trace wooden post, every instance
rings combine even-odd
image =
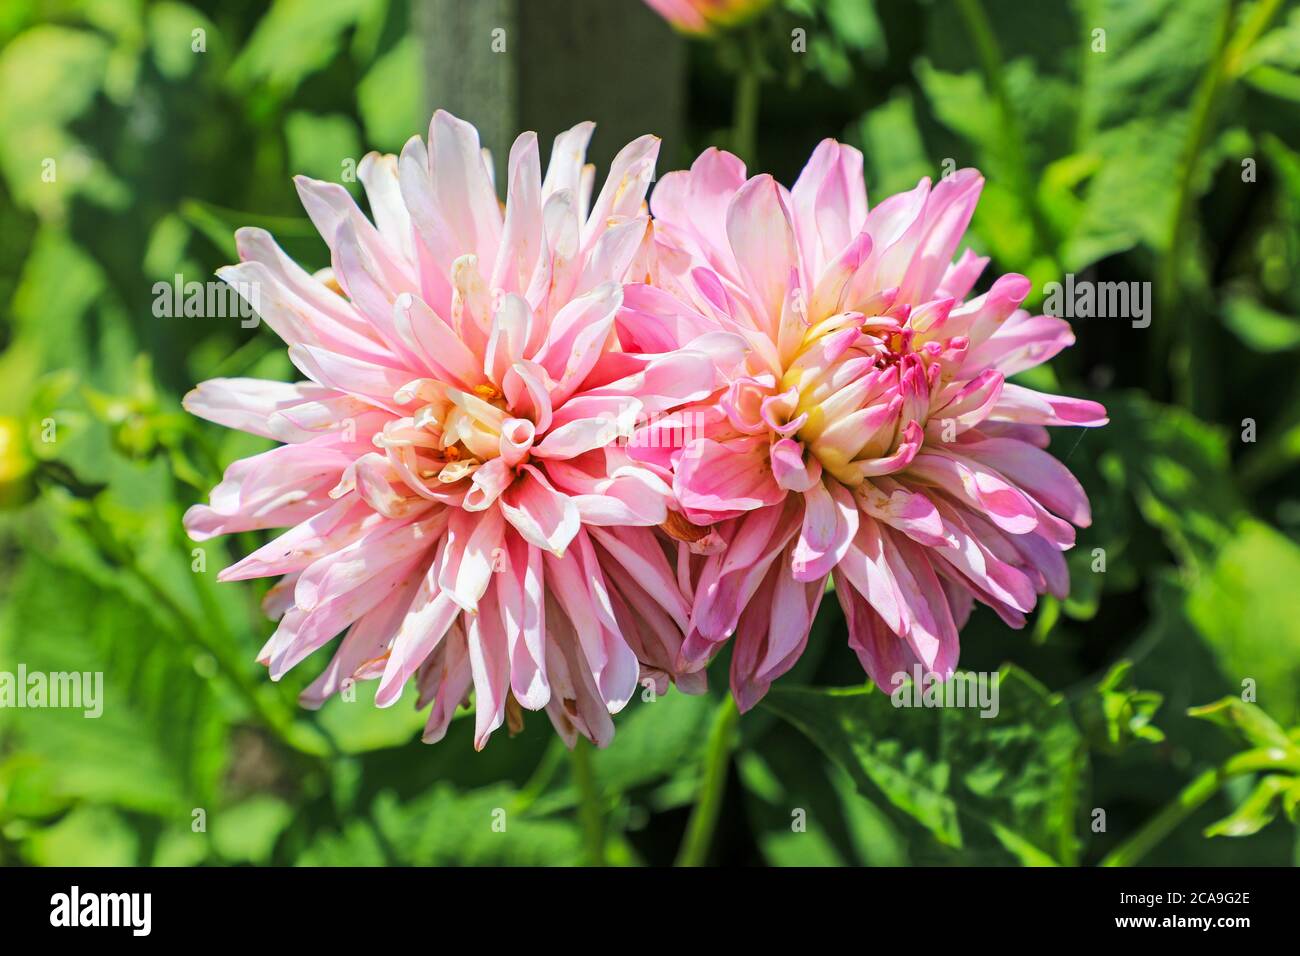
[[[659,169],[668,169],[682,147],[687,44],[640,0],[414,0],[415,27],[423,41],[428,107],[447,109],[478,127],[483,144],[492,151],[499,184],[505,182],[505,165],[511,143],[520,131],[536,130],[545,160],[553,136],[582,120],[594,120],[598,127],[587,158],[597,164],[598,184],[615,152],[632,139],[649,131],[664,138]]]

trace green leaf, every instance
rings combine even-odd
[[[909,818],[915,819],[943,845],[967,852],[966,860],[1016,859],[1030,865],[1048,861],[1074,863],[1078,852],[1075,815],[1086,757],[1081,738],[1063,700],[1011,665],[1000,671],[997,715],[983,719],[977,707],[914,708],[895,706],[890,696],[873,689],[830,691],[775,687],[763,704],[794,724],[852,775],[859,789],[870,799],[881,798]]]
[[[1300,319],[1268,308],[1247,295],[1236,295],[1227,299],[1223,306],[1223,317],[1225,325],[1244,343],[1256,351],[1267,353],[1290,350],[1300,345]]]
[[[335,183],[341,179],[356,192],[355,171],[362,154],[359,136],[354,121],[342,114],[316,114],[296,110],[286,116],[285,133],[289,150],[289,164],[295,173]],[[350,170],[353,178],[350,182],[344,174]]]
[[[1273,821],[1285,796],[1300,791],[1300,779],[1283,775],[1269,775],[1262,778],[1251,793],[1238,806],[1234,812],[1206,828],[1204,832],[1206,837],[1223,836],[1247,836],[1255,834]]]
[[[1231,730],[1244,741],[1256,747],[1289,749],[1294,746],[1282,728],[1261,708],[1238,697],[1225,697],[1218,702],[1188,709],[1189,716],[1205,719]]]
[[[0,167],[17,201],[47,217],[62,216],[71,197],[82,188],[118,193],[122,188],[106,172],[101,162],[68,131],[66,126],[87,110],[103,84],[110,51],[106,38],[94,32],[42,24],[29,29],[0,50]]]
[[[209,824],[215,848],[226,862],[268,863],[277,840],[293,818],[293,809],[280,798],[266,794],[259,794],[231,807],[214,811],[209,817]]]
[[[15,672],[21,663],[29,673],[75,672],[100,676],[102,715],[86,717],[88,708],[0,709],[0,734],[47,765],[52,796],[65,799],[80,798],[163,815],[187,814],[194,806],[212,806],[226,758],[224,724],[213,691],[196,670],[196,653],[174,639],[153,613],[125,592],[110,592],[75,569],[35,552],[28,554],[15,582],[0,641],[0,669]]]
[[[618,715],[616,739],[618,743],[595,753],[592,758],[593,771],[598,787],[608,793],[620,793],[665,779],[694,781],[714,706],[712,698],[671,692],[653,700],[638,699]],[[576,805],[578,794],[567,777],[567,763],[563,783],[537,800],[534,809],[540,815]]]
[[[368,142],[375,148],[396,154],[411,136],[417,134],[429,122],[424,110],[421,82],[423,67],[419,42],[413,34],[405,37],[376,61],[362,78],[357,88],[357,102]]]
[[[1150,722],[1164,700],[1160,693],[1139,691],[1132,684],[1133,663],[1127,659],[1116,662],[1096,685],[1075,702],[1080,724],[1088,738],[1091,749],[1110,754],[1119,753],[1137,741],[1156,743],[1164,740],[1164,733]]]
[[[772,865],[841,866],[860,864],[871,866],[896,866],[908,863],[907,841],[886,812],[859,793],[850,775],[835,764],[827,762],[819,750],[807,746],[806,738],[791,725],[777,721],[758,743],[756,749],[744,749],[737,757],[737,770],[744,786],[749,819],[765,859]]]
[[[428,866],[459,865],[574,865],[582,860],[581,838],[575,825],[568,821],[540,819],[517,811],[518,792],[507,786],[494,786],[463,793],[443,783],[423,795],[402,804],[393,793],[382,793],[375,799],[370,818],[350,821],[341,833],[322,835],[298,860],[299,865],[369,865],[398,864]]]
[[[1231,479],[1226,432],[1199,420],[1186,409],[1155,403],[1143,395],[1129,392],[1108,395],[1105,401],[1111,424],[1086,435],[1088,450],[1065,459],[1091,493],[1102,482],[1091,477],[1096,467],[1128,491],[1141,519],[1164,535],[1165,541],[1185,566],[1194,567],[1212,559],[1245,513],[1241,498]],[[1109,526],[1139,546],[1146,542],[1122,529],[1133,519],[1121,513],[1110,515]],[[1107,555],[1113,565],[1116,555]]]
[[[340,50],[345,33],[351,28],[367,25],[384,14],[385,0],[275,0],[240,53],[229,73],[230,82],[239,90],[247,90],[263,82],[279,95],[287,97],[307,77],[327,66]]]
[[[322,708],[319,715],[319,723],[341,752],[351,754],[361,753],[400,746],[416,739],[427,720],[427,712],[418,711],[414,706],[415,692],[413,687],[405,689],[402,696],[394,705],[384,708],[375,707],[373,700],[378,685],[378,681],[362,681],[354,685],[355,699],[349,700],[340,695],[331,698]]]
[[[922,177],[934,174],[935,170],[929,161],[917,124],[913,102],[909,92],[901,91],[884,104],[867,113],[860,124],[864,156],[869,172],[867,180],[874,195],[886,196],[914,188]]]
[[[162,2],[151,6],[148,11],[148,37],[153,57],[160,73],[169,80],[178,80],[188,75],[203,56],[208,55],[209,46],[219,37],[215,27],[201,12],[188,4],[171,2]],[[194,50],[194,30],[204,30],[204,52]]]
[[[1246,679],[1252,681],[1259,703],[1286,725],[1300,719],[1300,587],[1300,546],[1262,522],[1249,520],[1242,522],[1188,598],[1187,611],[1190,620],[1218,656],[1225,673],[1239,687]]]
[[[106,807],[87,806],[76,809],[53,826],[36,831],[23,843],[22,852],[28,862],[37,866],[75,867],[132,866],[138,864],[139,838],[121,815]]]

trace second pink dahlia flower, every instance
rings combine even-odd
[[[800,657],[829,576],[847,618],[850,643],[872,680],[887,689],[916,666],[947,680],[958,663],[958,632],[978,600],[1017,628],[1043,591],[1064,597],[1070,584],[1063,553],[1090,519],[1087,497],[1069,471],[1046,451],[1049,425],[1104,425],[1104,408],[1093,402],[1043,394],[1007,381],[1007,377],[1048,360],[1074,340],[1066,322],[1019,309],[1031,286],[1022,275],[1003,275],[981,296],[970,293],[987,260],[967,252],[953,261],[983,184],[977,172],[965,169],[931,187],[929,180],[868,210],[859,152],[830,140],[821,143],[790,191],[765,174],[748,179],[740,159],[709,149],[686,171],[664,175],[652,197],[658,249],[655,289],[638,292],[637,306],[648,311],[690,313],[747,339],[749,355],[715,396],[644,432],[659,438],[634,454],[672,480],[680,508],[691,522],[711,529],[687,553],[685,578],[693,592],[692,628],[681,649],[681,668],[702,668],[733,634],[732,689],[745,711]]]
[[[220,574],[223,581],[282,575],[265,604],[279,625],[259,656],[275,679],[346,629],[333,660],[302,697],[316,707],[351,679],[379,679],[376,703],[391,705],[414,676],[422,705],[433,704],[424,739],[440,739],[456,709],[474,690],[477,747],[518,708],[545,709],[570,744],[578,732],[603,746],[614,732],[610,717],[636,692],[642,662],[661,685],[677,654],[689,611],[654,528],[667,517],[671,489],[656,472],[630,459],[620,440],[638,420],[708,396],[720,382],[711,350],[730,346],[715,334],[695,346],[661,334],[657,355],[627,349],[617,328],[626,279],[648,246],[649,222],[643,205],[659,144],[649,135],[623,148],[594,200],[592,170],[582,162],[593,124],[583,123],[557,137],[543,179],[535,134],[519,136],[510,154],[506,204],[500,205],[474,128],[441,111],[433,119],[428,144],[413,136],[399,157],[371,154],[359,165],[374,224],[339,185],[298,178],[303,205],[331,251],[332,268],[312,276],[298,266],[260,229],[237,233],[241,262],[220,272],[235,288],[255,290],[259,314],[285,340],[304,381],[295,384],[226,378],[202,383],[184,402],[194,414],[286,444],[230,466],[209,502],[186,513],[186,525],[194,539],[253,529],[289,529]]]
[[[770,4],[773,0],[644,0],[649,6],[675,28],[684,33],[701,36],[710,35],[718,31],[738,24],[756,15]]]

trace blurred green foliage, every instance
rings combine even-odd
[[[1013,0],[784,0],[739,34],[691,45],[689,148],[730,142],[736,74],[756,72],[761,100],[754,164],[790,181],[817,140],[831,134],[864,149],[871,195],[880,198],[954,166],[977,165],[988,180],[969,240],[996,272],[1021,271],[1041,286],[1070,272],[1101,281],[1153,282],[1157,317],[1146,330],[1113,319],[1076,322],[1078,345],[1025,383],[1103,400],[1113,417],[1107,429],[1058,436],[1056,450],[1091,493],[1095,519],[1070,557],[1074,592],[1064,603],[1049,599],[1021,634],[979,610],[963,635],[963,666],[1003,674],[1002,716],[897,708],[863,682],[835,602],[827,601],[802,662],[741,725],[712,855],[715,862],[785,864],[1099,863],[1280,864],[1297,862],[1295,784],[1300,709],[1300,378],[1300,8],[1273,0],[1080,0],[1042,5]],[[155,3],[142,0],[7,0],[0,20],[0,669],[103,671],[108,705],[97,721],[73,711],[0,709],[0,861],[9,864],[569,864],[588,858],[575,807],[594,799],[605,819],[608,862],[671,863],[699,785],[715,696],[636,701],[619,717],[616,744],[591,758],[596,793],[585,792],[543,718],[476,755],[463,716],[436,748],[420,745],[412,700],[387,710],[337,699],[315,715],[295,706],[311,666],[273,685],[253,660],[270,627],[258,609],[264,584],[216,585],[215,573],[260,536],[194,545],[179,528],[183,509],[206,496],[226,464],[267,444],[184,416],[178,397],[195,382],[224,374],[287,378],[291,369],[275,336],[228,320],[154,316],[154,283],[205,279],[234,256],[234,228],[263,225],[311,269],[327,263],[289,181],[294,172],[344,182],[365,149],[395,150],[428,122],[420,86],[420,47],[404,0]],[[1154,839],[1148,821],[1169,805],[1189,821]]]

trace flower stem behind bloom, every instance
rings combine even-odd
[[[719,815],[740,715],[734,697],[728,694],[718,706],[710,734],[699,792],[676,863],[679,867],[699,867],[706,862]]]
[[[592,766],[592,745],[580,738],[575,743],[571,751],[573,775],[579,796],[579,817],[581,821],[587,866],[606,866],[604,823],[599,791]]]

